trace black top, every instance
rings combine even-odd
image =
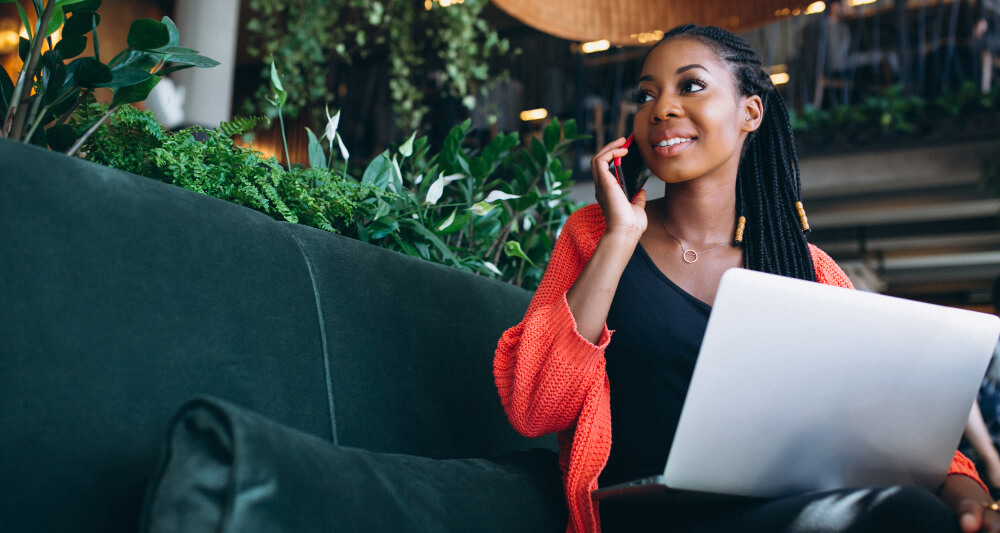
[[[607,325],[614,332],[605,353],[610,392],[612,444],[609,460],[599,479],[601,487],[661,473],[671,446],[707,324],[711,307],[686,292],[667,278],[653,262],[640,244],[625,268],[608,314]]]

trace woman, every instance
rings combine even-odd
[[[611,159],[625,155],[623,138],[606,145],[591,161],[599,202],[572,214],[556,244],[546,274],[522,322],[504,333],[498,344],[494,366],[496,385],[513,427],[528,437],[557,431],[565,491],[570,511],[569,531],[621,530],[714,531],[960,531],[1000,531],[1000,514],[987,508],[991,501],[970,462],[958,453],[939,496],[915,487],[839,491],[757,503],[743,501],[722,506],[619,501],[596,504],[589,495],[597,487],[663,468],[709,313],[723,271],[741,267],[847,287],[851,283],[828,256],[805,241],[806,220],[801,208],[797,163],[786,108],[748,43],[721,29],[688,25],[671,30],[645,58],[637,90],[638,109],[633,126],[634,142],[651,172],[666,184],[665,198],[647,203],[644,191],[630,205],[608,169]],[[650,428],[668,428],[656,436]]]

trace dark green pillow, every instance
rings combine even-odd
[[[379,453],[337,446],[308,434],[287,428],[260,415],[219,400],[202,398],[185,403],[173,420],[163,462],[150,487],[144,507],[141,532],[201,532],[416,531],[565,531],[567,517],[556,455],[547,449],[513,453],[495,461],[476,459],[437,460],[407,455]]]

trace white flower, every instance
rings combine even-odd
[[[502,275],[502,272],[491,262],[487,261],[483,261],[483,265],[489,270],[498,276]]]
[[[340,111],[331,116],[327,106],[326,113],[328,121],[323,137],[329,140],[330,145],[329,150],[332,152],[335,139],[338,144],[341,155],[344,161],[349,160],[349,152],[346,147],[341,136],[337,131],[339,126],[340,116]]]
[[[442,173],[440,177],[431,184],[427,191],[425,201],[432,205],[436,204],[443,194],[443,190],[446,182]]]
[[[518,195],[514,195],[503,192],[499,190],[491,191],[483,202],[489,203],[493,203],[500,200],[504,200],[515,199],[521,197]]]

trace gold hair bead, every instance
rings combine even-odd
[[[810,231],[810,227],[808,221],[802,202],[800,201],[795,203],[802,227],[802,232]]]
[[[740,216],[738,220],[738,225],[734,239],[736,243],[742,243],[746,222],[746,216]]]

